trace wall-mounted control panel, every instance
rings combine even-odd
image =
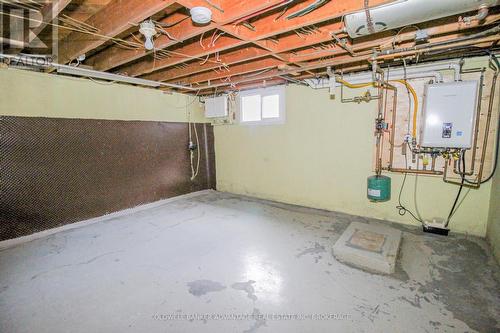
[[[465,81],[459,82],[428,84],[425,87],[423,113],[421,121],[420,144],[422,147],[435,148],[455,148],[468,149],[472,147],[477,103],[478,85],[478,81]]]
[[[226,95],[210,98],[205,98],[205,118],[219,118],[228,116],[228,96]]]

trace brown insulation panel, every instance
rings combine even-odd
[[[101,120],[67,119],[0,116],[0,240],[13,238],[143,204],[204,189],[215,188],[215,167],[213,129],[209,124],[197,124],[201,153],[200,172],[194,182],[190,180],[191,173],[188,146],[188,123]]]

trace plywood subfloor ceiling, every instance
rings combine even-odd
[[[392,2],[387,0],[329,0],[308,14],[293,18],[289,16],[309,6],[318,0],[287,1],[281,0],[248,0],[244,1],[224,0],[56,0],[52,1],[39,1],[37,6],[43,17],[41,26],[33,31],[43,40],[46,27],[57,22],[59,41],[58,63],[75,63],[77,57],[84,54],[87,58],[80,64],[100,71],[104,71],[157,81],[179,84],[197,88],[199,95],[223,91],[273,85],[324,75],[328,66],[345,72],[366,69],[373,49],[383,49],[414,46],[415,31],[408,29],[403,31],[391,30],[351,41],[343,31],[342,17],[346,14]],[[420,29],[426,29],[430,37],[428,43],[445,41],[491,28],[500,18],[498,8],[494,8],[484,21],[465,24],[456,16],[418,24]],[[145,50],[143,37],[138,31],[141,22],[150,18],[156,23],[158,33],[154,40],[155,49],[151,51]],[[211,23],[205,25],[196,25],[190,20],[189,9],[197,6],[209,7],[213,14]],[[496,41],[472,43],[469,46],[491,47]],[[1,1],[4,6],[19,3],[15,1]],[[35,1],[20,1],[27,6],[34,6]],[[334,40],[332,33],[339,38]]]

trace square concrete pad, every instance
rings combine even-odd
[[[395,264],[402,236],[402,232],[393,228],[381,225],[352,222],[335,244],[333,248],[334,255],[338,260],[352,265],[358,267],[381,273],[388,274],[394,273]]]

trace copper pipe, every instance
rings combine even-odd
[[[484,43],[493,42],[500,40],[500,36],[490,36],[492,37],[481,38],[474,40],[468,40],[460,42],[456,42],[449,44],[436,46],[430,45],[425,48],[420,49],[416,49],[398,52],[399,53],[393,53],[386,55],[378,55],[377,58],[378,60],[391,59],[404,56],[408,56],[420,54],[426,52],[438,50],[460,46],[465,46]]]
[[[472,154],[472,161],[471,168],[469,172],[461,172],[457,169],[455,164],[454,168],[454,174],[467,175],[469,176],[474,174],[475,168],[475,163],[477,147],[477,142],[479,134],[480,117],[483,91],[484,77],[485,67],[481,71],[480,83],[478,95],[479,95],[478,99],[478,103],[476,115],[475,130],[473,147]],[[465,165],[464,168],[465,171]]]
[[[447,40],[430,44],[431,45],[416,45],[412,47],[403,48],[399,49],[393,49],[382,51],[381,50],[380,54],[385,55],[390,55],[400,53],[415,51],[429,48],[430,47],[434,47],[447,46],[451,44],[462,42],[466,42],[468,41],[486,37],[492,35],[497,35],[500,31],[500,25],[499,25],[481,32],[462,37],[460,37],[455,40]]]
[[[392,168],[393,164],[394,155],[395,139],[395,127],[397,115],[397,89],[395,86],[393,105],[392,125],[390,143],[391,147],[390,151],[389,168]]]
[[[489,134],[489,130],[490,126],[495,94],[496,88],[497,79],[500,71],[500,68],[496,68],[495,73],[493,77],[488,108],[488,113],[485,128],[485,134],[482,149],[481,160],[476,183],[472,182],[464,183],[466,182],[460,182],[452,181],[447,179],[447,175],[448,163],[445,164],[444,174],[443,181],[447,183],[463,186],[470,188],[479,188],[481,184],[485,158]]]
[[[305,71],[332,66],[337,66],[371,60],[372,56],[368,54],[365,56],[356,57],[340,61],[336,59],[322,62],[317,62],[300,68],[301,71]],[[276,73],[267,73],[260,76],[249,78],[244,78],[237,81],[233,81],[232,83],[222,83],[200,86],[196,90],[205,90],[223,86],[236,85],[248,82],[268,79],[276,76]],[[445,48],[478,44],[478,43],[493,42],[500,40],[500,36],[494,36],[477,40],[469,40],[462,42],[442,46],[440,49]],[[430,44],[428,49],[425,49],[407,52],[407,55],[414,55],[429,51],[438,50],[431,45]],[[385,56],[378,56],[377,59],[392,58],[400,57],[403,54],[392,54]],[[280,72],[280,76],[297,72],[297,68]]]
[[[378,177],[381,173],[382,169],[381,146],[382,130],[378,129],[377,128],[376,139],[376,174]],[[383,97],[383,87],[380,83],[377,78],[377,83],[379,83],[378,88],[378,99],[379,97],[378,106],[378,112],[377,119],[380,120],[382,119]]]
[[[443,171],[425,170],[410,169],[396,168],[383,168],[383,170],[400,173],[420,174],[429,175],[443,175]]]
[[[445,163],[444,173],[443,180],[446,183],[462,186],[476,189],[480,187],[480,182],[478,183],[469,184],[464,182],[465,183],[460,182],[452,181],[448,179],[447,180],[448,163]],[[480,175],[478,173],[478,180]]]
[[[376,70],[377,73],[381,74],[381,78],[377,78],[376,82],[378,83],[379,92],[378,115],[377,119],[380,120],[384,119],[383,116],[384,103],[383,94],[384,89],[394,90],[397,95],[397,88],[389,83],[384,79],[385,73],[381,70]],[[381,149],[382,129],[377,129],[376,154],[376,174],[380,176],[382,169],[382,154]]]

